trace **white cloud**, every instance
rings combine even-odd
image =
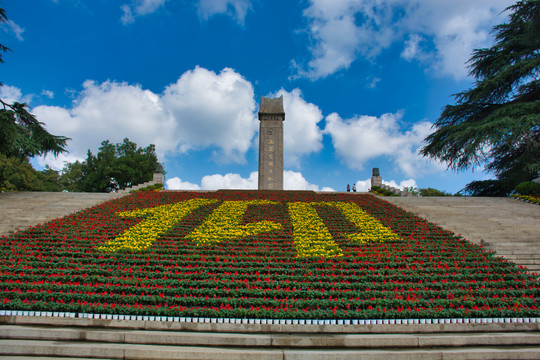
[[[399,184],[394,180],[387,181],[383,179],[383,181],[382,179],[383,184],[398,188],[403,190],[406,187],[412,187],[416,188],[417,186],[416,182],[415,180],[411,178],[411,179],[401,181]],[[371,178],[369,178],[365,180],[359,180],[354,184],[356,184],[357,192],[367,192],[371,187]]]
[[[421,57],[425,59],[427,55],[421,49],[420,42],[424,41],[423,37],[417,34],[411,34],[408,40],[405,41],[404,48],[401,54],[401,57],[408,61],[412,61],[416,58],[417,59]]]
[[[367,88],[372,89],[376,87],[377,85],[381,80],[381,78],[375,77],[371,78],[368,78],[369,85],[368,83]]]
[[[23,97],[22,92],[19,88],[15,87],[16,86],[2,85],[4,86],[0,86],[0,98],[6,103],[13,104],[11,103],[18,102],[25,102],[29,101],[31,97]]]
[[[5,32],[14,34],[16,38],[20,41],[24,41],[22,34],[24,33],[25,29],[21,27],[13,21],[11,20],[7,20],[7,21],[1,24],[0,25],[0,26]]]
[[[370,178],[366,180],[357,180],[355,184],[357,189],[357,192],[367,192],[371,187],[371,178]]]
[[[387,181],[385,180],[382,181],[383,184],[391,186],[395,188],[398,188],[402,190],[406,187],[410,187],[417,188],[417,184],[415,180],[411,178],[411,179],[401,181],[399,184],[394,180]]]
[[[133,0],[130,5],[126,4],[122,5],[121,8],[123,12],[121,19],[121,21],[124,25],[129,24],[134,22],[136,17],[150,14],[156,11],[165,4],[166,0]]]
[[[165,90],[162,99],[164,105],[170,114],[174,117],[178,130],[175,135],[180,145],[180,149],[186,151],[193,148],[216,146],[221,150],[215,152],[215,159],[221,162],[245,162],[244,154],[250,147],[258,125],[255,115],[256,105],[254,99],[254,90],[250,82],[230,68],[224,68],[220,74],[198,67],[191,71],[184,73],[176,83],[168,86]]]
[[[103,140],[109,140],[114,143],[120,142],[126,137],[143,147],[154,143],[160,156],[169,151],[174,151],[175,141],[173,134],[175,128],[174,119],[167,115],[160,103],[159,96],[148,90],[143,90],[141,86],[107,81],[101,84],[90,81],[86,81],[83,85],[83,90],[70,108],[64,108],[53,106],[38,106],[32,111],[40,121],[46,124],[48,129],[51,133],[64,135],[73,139],[67,144],[70,155],[84,159],[89,148],[95,153]]]
[[[204,176],[201,180],[201,186],[188,182],[184,182],[178,177],[172,178],[166,181],[167,188],[171,190],[207,190],[230,189],[258,189],[258,172],[251,172],[248,178],[243,178],[240,174],[229,173],[224,175],[218,174]],[[310,190],[319,191],[319,186],[308,182],[300,172],[284,170],[284,190]],[[323,187],[321,191],[334,191],[331,187]]]
[[[50,132],[73,138],[67,145],[71,155],[78,158],[86,158],[86,153],[89,148],[95,153],[102,140],[109,140],[115,144],[127,137],[142,147],[155,143],[158,156],[161,160],[167,154],[186,152],[191,149],[214,148],[215,160],[221,162],[245,162],[245,154],[252,142],[257,126],[253,88],[250,83],[232,69],[224,69],[220,74],[198,67],[183,74],[176,83],[169,85],[162,94],[156,94],[137,85],[107,81],[101,84],[90,81],[86,81],[81,92],[70,108],[50,106],[38,106],[32,110],[40,121],[45,123]],[[20,90],[12,87],[1,87],[0,91],[20,97]]]
[[[85,158],[80,157],[69,154],[60,154],[56,157],[50,154],[47,155],[43,157],[36,158],[37,163],[42,167],[44,167],[47,165],[51,168],[57,171],[61,171],[66,163],[73,163],[77,161],[83,162]]]
[[[405,130],[401,128],[401,113],[392,114],[388,113],[378,117],[364,115],[345,120],[341,119],[338,114],[334,113],[326,117],[326,127],[324,132],[330,135],[336,152],[350,168],[362,169],[365,163],[369,160],[382,156],[394,161],[395,165],[407,176],[411,176],[440,169],[440,164],[434,163],[418,154],[418,151],[422,144],[423,139],[430,133],[431,124],[427,122],[419,122],[414,124],[411,129]]]
[[[246,15],[248,11],[251,7],[251,0],[199,0],[197,5],[198,13],[202,19],[207,20],[211,17],[218,14],[225,14],[235,18],[240,25],[244,24]]]
[[[53,99],[54,97],[54,92],[49,90],[43,90],[41,94],[49,98],[49,99]]]
[[[318,185],[309,183],[304,177],[302,173],[289,170],[284,170],[284,177],[283,182],[284,190],[307,190],[320,191],[319,187]],[[322,191],[334,191],[334,189],[327,187],[323,187]]]
[[[167,189],[172,190],[200,190],[200,186],[196,184],[191,183],[182,181],[179,177],[175,177],[170,179],[166,180],[166,185]]]
[[[322,131],[317,125],[323,118],[321,110],[315,105],[311,103],[307,103],[303,98],[300,89],[296,88],[289,93],[283,89],[272,95],[277,97],[283,96],[284,109],[286,114],[284,125],[284,158],[286,166],[300,167],[300,158],[311,153],[320,151],[322,148]]]
[[[488,46],[493,39],[488,35],[493,26],[503,21],[504,15],[498,15],[503,9],[512,4],[515,0],[433,0],[429,1],[415,0],[311,0],[304,13],[308,23],[308,32],[314,42],[310,49],[312,57],[305,68],[292,63],[299,76],[309,77],[313,80],[325,77],[343,69],[347,69],[358,56],[371,60],[396,42],[404,42],[402,57],[408,61],[418,61],[425,64],[436,75],[446,75],[461,79],[467,76],[466,62],[474,49]]]
[[[230,189],[257,189],[258,185],[258,172],[251,172],[249,178],[243,178],[238,174],[229,173],[225,175],[216,174],[204,176],[201,181],[201,188],[205,190]]]

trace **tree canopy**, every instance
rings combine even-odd
[[[153,173],[162,170],[162,166],[158,162],[157,156],[155,152],[155,146],[152,144],[145,148],[138,147],[126,137],[122,143],[114,144],[107,140],[102,142],[97,154],[93,155],[91,151],[88,151],[87,159],[81,163],[78,162],[66,165],[59,181],[66,190],[92,192],[110,192],[125,188],[152,180]]]
[[[470,183],[467,188],[472,195],[503,195],[509,192],[519,183],[533,179],[540,172],[540,0],[521,0],[506,9],[509,13],[509,22],[494,27],[495,41],[491,47],[475,50],[469,62],[469,72],[476,80],[473,88],[455,95],[455,104],[446,106],[434,126],[436,130],[425,139],[426,145],[421,149],[421,154],[446,162],[450,168],[458,171],[478,166],[485,166],[486,170],[496,175],[497,180]]]

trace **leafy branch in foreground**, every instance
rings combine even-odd
[[[486,170],[496,175],[498,179],[487,182],[474,182],[468,185],[469,192],[474,195],[505,195],[521,182],[530,180],[536,176],[540,170],[540,0],[525,0],[508,7],[505,11],[510,11],[509,22],[494,27],[495,43],[489,48],[475,50],[470,60],[469,73],[476,78],[475,87],[455,95],[456,104],[446,106],[434,126],[436,130],[425,139],[426,146],[420,150],[423,155],[446,162],[450,168],[459,171],[472,167],[486,165]]]
[[[30,157],[42,155],[50,152],[56,156],[61,153],[67,151],[66,145],[69,138],[50,134],[43,126],[44,124],[38,121],[32,114],[28,112],[26,104],[17,102],[9,104],[0,99],[0,102],[3,108],[0,109],[0,152],[6,156],[25,157]]]

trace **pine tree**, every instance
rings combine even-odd
[[[66,151],[66,144],[69,138],[50,134],[44,127],[27,109],[27,104],[15,102],[11,104],[5,102],[0,99],[0,153],[9,157],[13,156],[21,158],[26,158],[49,153],[56,155]],[[1,55],[10,49],[0,43],[0,63],[5,63]],[[6,15],[4,9],[0,8],[0,23],[9,21]]]
[[[509,13],[509,22],[494,27],[495,39],[494,45],[488,48],[475,50],[469,62],[469,72],[476,80],[473,88],[455,95],[455,105],[447,105],[434,126],[436,130],[425,139],[427,145],[420,151],[424,155],[446,162],[450,168],[458,171],[485,165],[486,170],[496,175],[497,180],[483,182],[479,181],[468,184],[466,189],[473,195],[504,195],[511,191],[519,182],[531,180],[539,174],[540,168],[540,0],[521,0],[506,9]]]

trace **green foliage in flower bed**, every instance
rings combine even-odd
[[[540,183],[532,182],[533,181],[529,181],[527,182],[523,182],[516,186],[515,190],[518,194],[523,195],[540,195]]]
[[[200,317],[346,319],[401,318],[540,317],[538,281],[519,267],[439,227],[375,197],[367,195],[240,191],[209,193],[185,192],[138,192],[0,239],[0,293],[3,309]],[[343,255],[335,257],[298,257],[295,245],[297,229],[290,223],[290,202],[320,203],[325,202],[352,202],[399,236],[395,240],[359,243],[347,239],[359,229],[336,207],[311,204]],[[97,249],[136,225],[145,222],[145,217],[122,217],[117,213],[187,201],[191,199],[215,199],[184,217],[142,252],[104,252]],[[270,200],[247,208],[239,226],[252,225],[266,221],[280,224],[279,229],[239,239],[225,239],[205,246],[185,238],[206,221],[224,201]]]
[[[158,191],[162,189],[163,189],[164,185],[161,183],[157,183],[152,185],[151,185],[141,188],[137,190],[131,190],[130,193],[132,193],[142,191]]]
[[[540,205],[540,195],[535,196],[529,195],[522,195],[516,194],[512,194],[508,196],[512,198],[513,198],[527,202]]]
[[[372,186],[370,190],[372,192],[378,195],[383,196],[401,196],[396,194],[395,194],[391,191],[390,191],[378,186]]]

